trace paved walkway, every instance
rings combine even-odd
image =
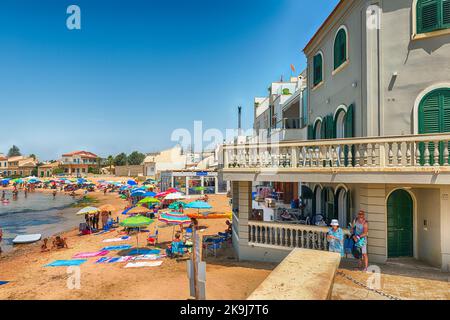
[[[402,299],[419,299],[442,300],[450,300],[450,273],[445,273],[436,268],[430,267],[422,263],[412,259],[398,260],[391,261],[384,265],[379,265],[381,275],[378,282],[380,286],[376,286],[377,280],[373,273],[366,273],[354,270],[357,265],[356,260],[344,259],[341,263],[339,271],[346,276],[337,273],[333,289],[332,299],[338,300],[369,299],[390,299],[389,295],[395,297]],[[368,289],[348,279],[349,277],[359,283],[366,285],[371,283],[375,285],[374,288],[388,295],[388,296],[384,296]]]

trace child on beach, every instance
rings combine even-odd
[[[41,246],[41,252],[46,252],[51,250],[47,247],[48,239],[49,238],[44,238],[43,240],[43,244]]]
[[[67,242],[66,240],[68,239],[64,238],[59,237],[61,236],[56,236],[53,242],[52,248],[60,249],[64,248],[68,248]]]

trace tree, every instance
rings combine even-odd
[[[112,167],[114,164],[114,157],[111,155],[109,155],[106,160],[106,165],[109,166],[109,172],[111,175],[112,171]]]
[[[34,154],[30,154],[29,157],[32,158],[34,159],[32,160],[36,160],[37,158],[38,157]]]
[[[20,150],[17,146],[14,145],[9,149],[8,156],[9,157],[21,156],[21,154]]]
[[[116,156],[114,159],[114,165],[117,166],[125,166],[127,163],[127,155],[125,153],[121,153],[117,155]]]
[[[128,164],[131,165],[141,165],[143,162],[146,156],[146,155],[137,151],[133,151],[128,157]]]

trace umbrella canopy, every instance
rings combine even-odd
[[[168,213],[163,213],[159,215],[159,220],[168,224],[174,225],[189,224],[191,223],[191,219],[187,216],[178,212],[170,212]]]
[[[128,179],[127,184],[131,186],[137,185],[137,182],[133,180],[129,180]]]
[[[130,195],[133,197],[143,196],[145,193],[145,191],[141,190],[135,190],[137,191],[133,191]]]
[[[137,206],[135,207],[134,207],[124,211],[123,214],[143,214],[153,212],[153,211],[147,208],[141,206]]]
[[[150,197],[146,197],[148,198],[145,198],[139,201],[138,204],[147,204],[160,203],[160,201],[158,199]]]
[[[143,196],[148,197],[155,197],[156,195],[156,193],[152,192],[147,192],[143,194]]]
[[[164,199],[167,200],[176,200],[185,199],[185,195],[183,195],[183,194],[179,192],[174,192],[176,193],[171,193],[167,195]]]
[[[144,216],[138,215],[136,216],[130,217],[123,220],[120,224],[121,226],[125,227],[134,228],[147,226],[154,222],[155,221],[151,219]]]
[[[188,203],[186,206],[186,208],[199,209],[210,209],[213,207],[207,203],[203,201],[193,201],[195,202]]]
[[[186,203],[181,201],[177,201],[175,202],[174,202],[167,207],[170,209],[175,209],[175,210],[179,209],[180,204],[183,208],[186,206]]]
[[[125,195],[121,195],[120,198],[123,199],[127,199],[127,196]]]
[[[168,195],[170,193],[166,192],[162,192],[158,193],[154,196],[157,197],[164,197]]]
[[[77,212],[76,214],[79,215],[93,214],[99,212],[99,208],[93,207],[86,207],[82,209]]]
[[[105,204],[107,205],[103,205],[98,208],[100,210],[98,211],[105,212],[110,212],[115,210],[115,207],[109,204]]]
[[[171,193],[179,192],[180,191],[174,188],[168,188],[170,189],[166,190],[166,192]]]
[[[203,187],[199,186],[200,187],[195,187],[194,190],[197,191],[202,191],[206,189],[207,188]]]

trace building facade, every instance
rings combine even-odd
[[[378,1],[349,0],[341,1],[305,47],[304,52],[307,59],[307,139],[300,137],[275,143],[224,146],[224,174],[226,179],[232,181],[236,229],[234,235],[239,256],[244,259],[278,259],[293,247],[304,246],[326,250],[325,228],[265,221],[252,221],[254,185],[264,183],[301,183],[299,197],[303,190],[310,190],[311,196],[303,213],[312,219],[319,214],[328,224],[332,218],[338,218],[342,226],[348,226],[359,209],[365,210],[369,224],[368,248],[369,260],[374,263],[383,263],[391,259],[408,257],[420,260],[449,271],[450,265],[450,174],[449,168],[450,113],[450,2],[443,0],[414,0]]]
[[[99,158],[96,154],[86,151],[76,151],[64,154],[63,154],[60,162],[65,174],[70,175],[85,175],[89,173],[89,170],[98,167]]]

